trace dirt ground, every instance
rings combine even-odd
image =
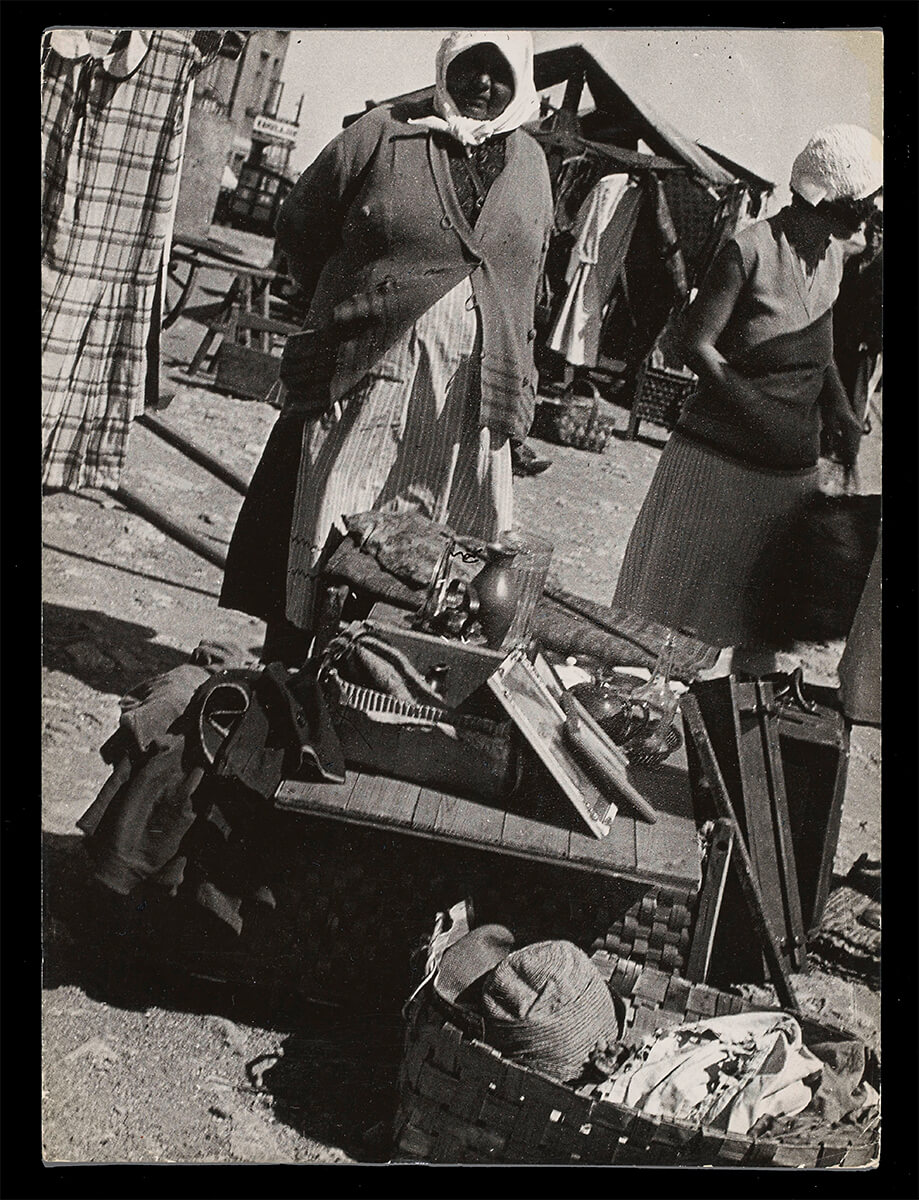
[[[298,1004],[164,973],[133,956],[128,945],[99,952],[78,935],[75,920],[85,890],[78,820],[109,773],[98,748],[118,725],[118,696],[145,678],[176,665],[205,637],[230,640],[257,655],[264,631],[260,621],[216,607],[221,572],[103,493],[55,494],[43,499],[44,574],[43,761],[42,827],[45,852],[43,1140],[45,1163],[349,1163],[385,1161],[399,1050],[399,1020],[382,1020],[369,1032],[364,1019],[318,1004]],[[555,543],[554,572],[566,588],[598,601],[609,602],[630,529],[663,447],[662,430],[646,424],[638,441],[615,437],[602,455],[534,442],[555,462],[547,474],[514,482],[519,527],[547,536]],[[165,335],[161,390],[176,393],[163,418],[247,477],[252,472],[276,414],[266,404],[243,401],[176,381],[204,330],[184,317]],[[224,550],[242,500],[142,427],[134,426],[124,482]],[[874,730],[856,727],[835,872],[843,876],[861,852],[880,857],[880,735]],[[880,996],[868,988],[816,970],[796,981],[807,1010],[846,1025],[878,1045]],[[801,646],[806,678],[832,685],[842,644]],[[861,455],[861,490],[880,491],[881,412]],[[197,303],[211,299],[229,281],[215,271],[202,276]]]

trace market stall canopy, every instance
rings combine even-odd
[[[609,125],[631,142],[644,141],[653,153],[685,164],[714,184],[730,185],[736,179],[700,147],[653,111],[647,103],[628,94],[582,45],[572,45],[536,55],[534,59],[534,78],[537,91],[542,92],[563,82],[576,89],[579,81],[583,80],[593,98],[597,114],[607,118]],[[593,139],[601,142],[607,140],[592,133]]]
[[[775,188],[774,182],[766,180],[745,167],[738,164],[719,152],[699,142],[701,149],[737,178],[748,183],[753,190],[764,193],[772,193]]]
[[[583,131],[584,138],[599,150],[611,153],[614,145],[621,156],[636,155],[634,164],[624,157],[623,166],[640,165],[658,170],[682,166],[708,183],[718,186],[730,185],[742,179],[758,190],[771,190],[773,185],[700,146],[655,113],[647,103],[630,95],[583,46],[576,44],[535,54],[534,77],[537,91],[542,93],[562,83],[567,85],[563,107],[573,112],[578,108],[582,89],[586,84],[594,103],[595,109],[578,115],[588,125]],[[385,104],[421,101],[433,97],[433,86],[386,99]],[[654,157],[638,153],[638,141],[646,143]],[[347,126],[364,114],[351,114],[342,123]],[[367,109],[375,107],[375,102],[367,101]],[[534,133],[539,125],[529,126]]]

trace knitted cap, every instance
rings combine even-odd
[[[514,946],[513,934],[506,927],[494,924],[477,927],[446,948],[442,956],[434,980],[434,988],[448,1003],[454,1004],[461,998],[463,993],[504,959]]]
[[[587,956],[570,942],[558,940],[532,944],[509,954],[484,980],[482,991],[485,1036],[491,1045],[513,1060],[564,1081],[578,1077],[595,1046],[618,1041],[619,1025],[610,990]]]
[[[863,127],[840,124],[827,127],[815,133],[793,164],[790,182],[791,189],[811,205],[843,199],[864,199],[878,190],[883,185],[883,150],[880,140]]]

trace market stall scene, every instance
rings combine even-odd
[[[523,1164],[856,1169],[880,1163],[880,670],[883,170],[879,103],[768,117],[786,136],[771,180],[758,158],[679,129],[628,82],[629,31],[412,31],[432,53],[380,100],[325,102],[328,129],[293,166],[321,99],[309,80],[336,37],[343,78],[350,46],[382,52],[396,31],[53,29],[43,39],[43,1155],[45,1162]],[[715,64],[689,45],[753,48],[751,31],[650,31],[713,93]],[[782,38],[825,37],[824,53],[849,61],[827,30],[754,33],[792,75],[808,58]],[[864,61],[880,89],[881,34],[864,29]]]

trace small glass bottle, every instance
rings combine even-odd
[[[671,630],[667,636],[649,681],[636,687],[630,694],[630,702],[645,709],[648,717],[647,724],[625,746],[630,762],[636,765],[656,766],[681,745],[682,737],[674,723],[679,707],[679,700],[670,685],[674,651],[674,635]]]
[[[647,705],[651,720],[672,722],[679,707],[678,698],[670,687],[674,650],[674,635],[672,631],[667,634],[663,647],[658,656],[651,678],[645,683],[639,685],[631,691],[630,696],[633,701]]]

